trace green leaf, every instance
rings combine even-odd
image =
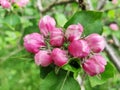
[[[58,25],[63,27],[64,25],[67,21],[67,20],[64,14],[58,13],[55,14],[55,18],[56,20]]]
[[[92,87],[97,86],[95,85],[100,85],[104,83],[110,78],[114,77],[115,70],[113,66],[110,62],[108,62],[106,68],[105,67],[105,72],[102,73],[100,78],[99,78],[96,76],[93,77],[89,76],[89,80]]]
[[[66,29],[69,25],[74,24],[78,24],[79,23],[83,25],[84,29],[84,34],[87,35],[91,34],[92,33],[96,33],[101,34],[102,32],[102,23],[101,22],[102,12],[88,11],[78,11],[80,12],[76,12],[73,16],[64,26]]]
[[[40,90],[75,90],[73,89],[78,90],[80,90],[80,87],[78,83],[74,78],[70,76],[68,72],[62,71],[61,71],[57,74],[56,75],[53,71],[49,73],[46,78],[41,80],[40,83]]]
[[[5,18],[5,22],[3,23],[6,23],[12,26],[13,26],[17,25],[21,23],[20,20],[19,16],[14,14],[12,14],[10,15]]]
[[[48,74],[48,73],[52,72],[50,71],[54,69],[50,66],[46,67],[40,67],[40,76],[43,80]]]

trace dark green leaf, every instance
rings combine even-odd
[[[45,79],[41,80],[40,89],[41,90],[75,90],[73,89],[77,90],[80,90],[80,87],[78,83],[73,77],[69,76],[69,75],[68,72],[62,71],[61,71],[57,74],[53,73],[55,72],[50,72]],[[67,74],[68,76],[66,76]]]
[[[50,71],[54,69],[50,66],[46,67],[40,67],[40,76],[43,80],[48,74],[48,73],[52,72]]]
[[[73,15],[73,16],[64,26],[66,29],[69,25],[74,24],[78,24],[79,23],[83,25],[84,29],[84,34],[87,35],[91,34],[92,33],[96,33],[101,34],[102,32],[102,25],[100,20],[102,16],[102,12],[88,11],[80,11],[76,13]]]

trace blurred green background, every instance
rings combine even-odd
[[[23,39],[24,35],[34,32],[39,32],[38,23],[39,20],[41,16],[48,14],[52,16],[56,19],[57,25],[61,28],[71,16],[79,9],[77,3],[72,3],[65,5],[57,5],[48,11],[44,13],[40,13],[40,12],[37,7],[37,0],[30,0],[29,4],[26,7],[22,8],[16,7],[14,4],[11,10],[4,9],[0,6],[0,90],[39,90],[40,84],[40,75],[39,77],[40,72],[39,67],[34,64],[33,55],[28,53],[24,48],[23,45]],[[104,24],[103,28],[104,34],[108,39],[108,41],[112,40],[112,34],[116,37],[119,42],[120,40],[120,8],[114,8],[116,7],[120,7],[120,1],[118,0],[118,3],[114,5],[108,0],[103,10],[104,12],[105,10],[102,20],[103,24]],[[106,82],[104,84],[93,87],[90,86],[89,80],[85,80],[85,86],[86,90],[120,90],[120,75],[119,73],[113,63],[113,65],[115,69],[115,73],[114,77],[110,79]],[[109,28],[109,24],[111,23],[113,22],[117,23],[119,27],[119,31],[114,31]],[[44,8],[45,8],[55,1],[56,0],[42,0],[42,4]],[[115,46],[114,47],[114,43],[110,43],[113,47],[114,48],[116,53],[120,56],[120,48]],[[96,8],[98,1],[96,0],[91,0],[94,8]]]

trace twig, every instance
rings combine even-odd
[[[87,0],[88,7],[90,10],[94,10],[91,0]]]
[[[54,2],[44,9],[40,9],[42,8],[40,6],[42,5],[38,4],[39,11],[42,13],[46,13],[44,12],[50,11],[50,9],[51,9],[55,6],[59,5],[63,5],[71,3],[76,2],[75,0],[69,0],[61,1],[57,2],[56,0]],[[39,1],[41,0],[37,0]],[[39,3],[39,2],[38,1],[38,3]]]
[[[78,0],[79,6],[82,10],[86,10],[86,2],[85,4],[84,0]]]
[[[10,53],[8,53],[10,54],[4,57],[1,57],[1,62],[3,62],[12,56],[19,52],[23,50],[25,48],[20,48]]]
[[[107,0],[98,0],[97,10],[102,10],[103,9],[105,5]]]
[[[39,11],[43,11],[42,3],[41,0],[37,0],[37,4]]]
[[[118,39],[113,35],[112,34],[112,38],[114,42],[114,45],[119,48],[120,48],[120,43]]]
[[[83,78],[83,76],[82,78],[79,74],[76,79],[79,84],[81,88],[81,90],[85,90],[85,88],[83,82],[84,81]]]
[[[117,7],[114,7],[104,10],[106,12],[111,11],[109,10],[120,9],[120,6],[115,6]]]
[[[112,47],[106,42],[107,43],[106,46],[105,50],[111,59],[110,59],[113,63],[119,72],[120,72],[120,57],[117,56],[113,48],[114,47]]]

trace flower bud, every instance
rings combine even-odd
[[[74,40],[79,40],[81,35],[83,31],[83,26],[80,24],[76,24],[78,25],[72,24],[74,25],[70,25],[67,29],[65,33],[65,37],[66,36],[68,40],[72,42]]]
[[[0,3],[3,8],[10,8],[11,7],[11,3],[9,1],[5,0],[1,0]]]
[[[43,36],[38,33],[31,33],[33,34],[29,34],[24,37],[24,46],[28,52],[35,53],[37,53],[38,52],[40,47],[44,47],[45,45],[44,39]]]
[[[101,73],[104,72],[105,68],[105,66],[107,63],[105,59],[99,54],[97,54],[93,56],[87,60],[82,64],[83,70],[84,68],[85,72],[91,76],[93,76]]]
[[[112,30],[117,31],[119,30],[119,28],[117,24],[113,23],[112,22],[109,26]]]
[[[20,1],[15,1],[16,3],[19,7],[23,7],[27,5],[29,1],[30,0],[18,0]]]
[[[53,62],[50,54],[49,51],[45,50],[42,51],[41,49],[39,52],[35,54],[34,59],[35,59],[35,63],[38,65],[40,65],[44,67],[48,66],[49,65]]]
[[[112,0],[113,5],[114,4],[117,4],[118,2],[118,0]]]
[[[16,0],[10,0],[11,3],[15,3]]]
[[[54,64],[58,66],[62,66],[66,64],[68,60],[67,54],[66,51],[62,50],[58,48],[54,48],[56,49],[53,49],[51,56],[52,54],[52,58],[54,62]]]
[[[53,46],[58,46],[59,47],[63,45],[64,41],[64,33],[63,33],[61,28],[55,28],[52,32],[51,30],[50,37],[50,44]]]
[[[90,49],[86,41],[84,40],[76,40],[72,42],[71,42],[69,46],[68,45],[68,49],[69,53],[75,57],[82,58],[88,56],[89,52],[90,54]]]
[[[101,36],[98,34],[90,34],[90,35],[86,37],[86,40],[89,45],[90,49],[95,53],[99,53],[99,52],[103,51],[104,47],[105,49],[106,42],[105,44],[105,39]]]
[[[47,15],[45,16],[44,17],[40,19],[39,24],[39,28],[41,33],[45,36],[47,36],[50,32],[51,31],[55,28],[56,23],[54,19],[54,18],[51,17]]]

